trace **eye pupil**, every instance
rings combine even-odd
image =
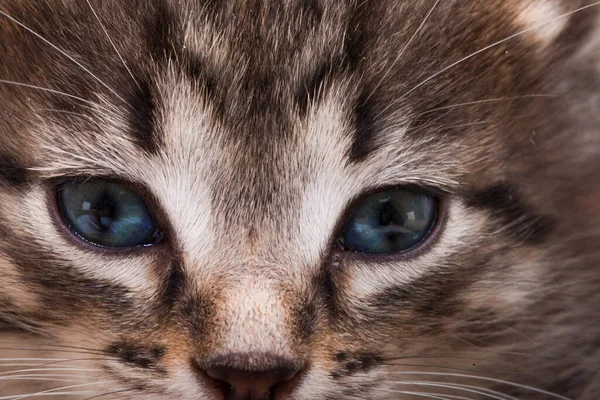
[[[107,231],[110,229],[111,221],[115,218],[116,214],[115,207],[115,203],[107,192],[102,193],[95,206],[91,207],[89,202],[83,202],[85,203],[82,209],[86,210],[86,203],[87,205],[88,215],[92,218],[97,229],[103,231]]]
[[[344,231],[339,241],[344,249],[351,251],[369,254],[389,254],[405,252],[416,246],[427,237],[435,222],[437,211],[437,199],[427,194],[400,189],[392,189],[387,191],[372,194],[363,199],[353,212],[345,227]]]
[[[394,232],[389,232],[388,234],[387,232],[387,237],[386,237],[389,242],[392,242],[398,239],[399,235],[398,233]]]
[[[390,225],[396,222],[397,222],[398,218],[397,211],[391,203],[390,203],[389,200],[385,201],[381,209],[381,224],[385,226]]]

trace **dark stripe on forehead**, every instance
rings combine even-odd
[[[354,108],[354,122],[355,124],[353,134],[352,143],[348,153],[348,157],[351,162],[357,163],[365,160],[377,148],[376,139],[376,135],[375,104],[374,99],[370,96],[363,94],[359,96]]]
[[[148,42],[148,50],[153,60],[157,62],[161,67],[165,67],[169,63],[184,74],[193,81],[198,83],[211,93],[213,92],[216,85],[216,78],[211,73],[201,58],[202,54],[192,54],[184,45],[184,29],[183,22],[185,17],[179,15],[166,4],[159,1],[153,15],[146,23],[146,35]]]
[[[314,107],[318,106],[324,92],[328,91],[334,80],[345,73],[350,72],[348,66],[349,64],[347,58],[341,57],[332,57],[322,64],[308,75],[304,77],[300,86],[296,91],[295,98],[295,102],[301,115],[304,116],[307,112],[310,105]]]
[[[141,71],[136,74],[136,85],[128,101],[131,105],[129,113],[131,131],[130,133],[134,143],[143,151],[150,154],[157,154],[164,142],[163,133],[159,131],[158,116],[160,108],[158,93],[153,76]],[[149,59],[153,60],[159,67],[164,67],[169,63],[180,59],[179,49],[182,45],[182,29],[176,14],[164,0],[158,0],[148,12],[143,27],[145,34],[146,45]],[[161,73],[163,69],[158,67],[157,72]]]
[[[508,235],[516,240],[525,241],[532,243],[538,243],[543,240],[548,233],[552,230],[554,223],[552,219],[546,216],[538,215],[532,208],[521,201],[520,196],[514,187],[502,184],[498,184],[493,186],[466,194],[466,202],[467,206],[487,210],[493,218],[501,222],[502,232],[506,232]]]
[[[4,152],[0,152],[0,186],[14,187],[18,188],[27,185],[29,178],[29,174],[26,168],[21,165],[13,155]]]
[[[153,89],[150,83],[144,79],[137,79],[138,85],[135,90],[134,94],[129,101],[131,105],[130,112],[130,121],[131,135],[136,145],[149,154],[158,154],[160,149],[163,144],[163,137],[162,133],[158,131],[159,127],[156,123],[157,115],[156,98],[153,93]]]
[[[365,160],[376,148],[374,141],[376,132],[375,126],[374,109],[376,105],[376,96],[370,92],[367,82],[361,82],[361,93],[355,103],[354,108],[354,118],[355,128],[353,132],[352,143],[348,153],[348,157],[350,161],[356,163]],[[374,37],[369,27],[375,17],[376,10],[372,5],[365,2],[360,2],[352,11],[346,34],[344,46],[346,59],[351,70],[355,71],[361,68],[363,60],[365,59],[369,43]]]
[[[147,17],[145,27],[147,44],[149,52],[153,59],[157,61],[172,60],[176,60],[183,43],[183,29],[179,19],[174,10],[170,8],[165,0],[157,1],[151,14]]]
[[[350,12],[344,37],[343,48],[340,54],[334,54],[332,48],[332,54],[315,69],[305,76],[296,92],[295,102],[301,114],[305,114],[309,104],[317,105],[319,95],[328,90],[328,86],[337,78],[354,73],[358,69],[366,47],[366,34],[363,23],[369,10],[362,5],[350,7]],[[314,17],[315,24],[319,23],[323,16],[323,10],[318,0],[308,0],[303,2],[303,8],[299,11]]]
[[[150,57],[156,64],[156,73],[160,74],[170,66],[180,73],[188,78],[195,88],[200,88],[204,97],[211,100],[214,109],[220,111],[222,102],[217,101],[216,94],[217,80],[198,54],[194,54],[184,47],[184,29],[181,16],[164,1],[159,1],[146,21],[145,27],[148,53]],[[157,120],[160,115],[161,105],[161,99],[152,77],[147,75],[137,79],[138,85],[130,102],[134,106],[131,118],[132,134],[134,141],[142,150],[151,154],[157,154],[164,143],[164,133],[160,131],[160,125]]]
[[[203,92],[202,94],[206,100],[210,100],[212,105],[220,111],[222,111],[223,103],[217,95],[218,83],[218,76],[210,70],[207,64],[201,60],[200,55],[192,54],[186,50],[183,54],[182,67],[184,72],[191,81],[196,83]]]
[[[369,44],[369,24],[370,24],[375,12],[371,4],[365,1],[360,1],[358,4],[353,6],[350,11],[350,17],[348,22],[345,36],[344,49],[349,64],[352,69],[357,69],[363,59]]]
[[[332,56],[304,78],[300,87],[296,90],[295,102],[301,114],[305,114],[309,105],[318,106],[321,95],[328,90],[333,81],[345,77],[361,75],[361,68],[371,36],[368,27],[369,21],[373,18],[374,12],[372,7],[366,6],[364,2],[351,6],[343,46],[343,53],[338,56]],[[372,96],[368,96],[364,90],[357,100],[353,112],[355,126],[352,143],[348,156],[351,162],[361,162],[376,148],[375,144],[374,109],[375,103]]]

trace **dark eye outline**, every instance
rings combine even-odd
[[[46,184],[48,196],[47,203],[49,212],[53,221],[63,235],[67,239],[75,245],[85,250],[92,251],[96,253],[115,254],[124,255],[143,252],[151,252],[159,248],[164,244],[169,242],[169,234],[171,231],[167,218],[154,195],[144,186],[133,182],[112,177],[98,176],[72,176],[52,179]],[[85,183],[94,180],[99,180],[120,185],[129,190],[135,193],[143,199],[155,222],[159,232],[153,244],[124,247],[110,247],[97,244],[86,239],[74,231],[64,217],[61,209],[59,196],[61,186],[68,183]]]
[[[365,262],[391,262],[401,260],[407,260],[416,258],[427,251],[439,238],[447,221],[448,193],[432,187],[409,184],[407,185],[394,185],[378,187],[361,193],[348,203],[345,210],[341,215],[337,223],[332,240],[333,253],[340,257],[361,260]],[[343,241],[343,234],[347,224],[351,216],[364,200],[371,196],[391,190],[400,190],[418,193],[422,193],[436,198],[437,207],[435,211],[435,219],[432,226],[422,240],[411,248],[398,253],[380,254],[375,254],[353,251],[347,248]]]

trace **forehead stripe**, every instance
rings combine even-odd
[[[18,187],[26,185],[28,182],[28,173],[27,169],[20,165],[14,156],[6,153],[0,152],[0,186],[7,186]]]

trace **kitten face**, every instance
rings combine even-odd
[[[118,399],[242,399],[463,398],[596,399],[600,394],[598,339],[598,261],[600,114],[600,7],[588,0],[337,2],[234,2],[4,1],[0,1],[0,273],[0,318],[25,332],[6,331],[6,357],[35,357],[37,349],[80,368],[69,380],[50,383]],[[110,249],[87,244],[68,229],[57,208],[57,186],[82,179],[104,179],[123,183],[144,198],[165,237],[153,247]],[[346,251],[337,243],[348,217],[365,195],[389,188],[405,188],[439,197],[437,223],[424,241],[407,253],[377,256]],[[31,380],[20,386],[0,384],[1,395],[34,393],[39,381]]]

